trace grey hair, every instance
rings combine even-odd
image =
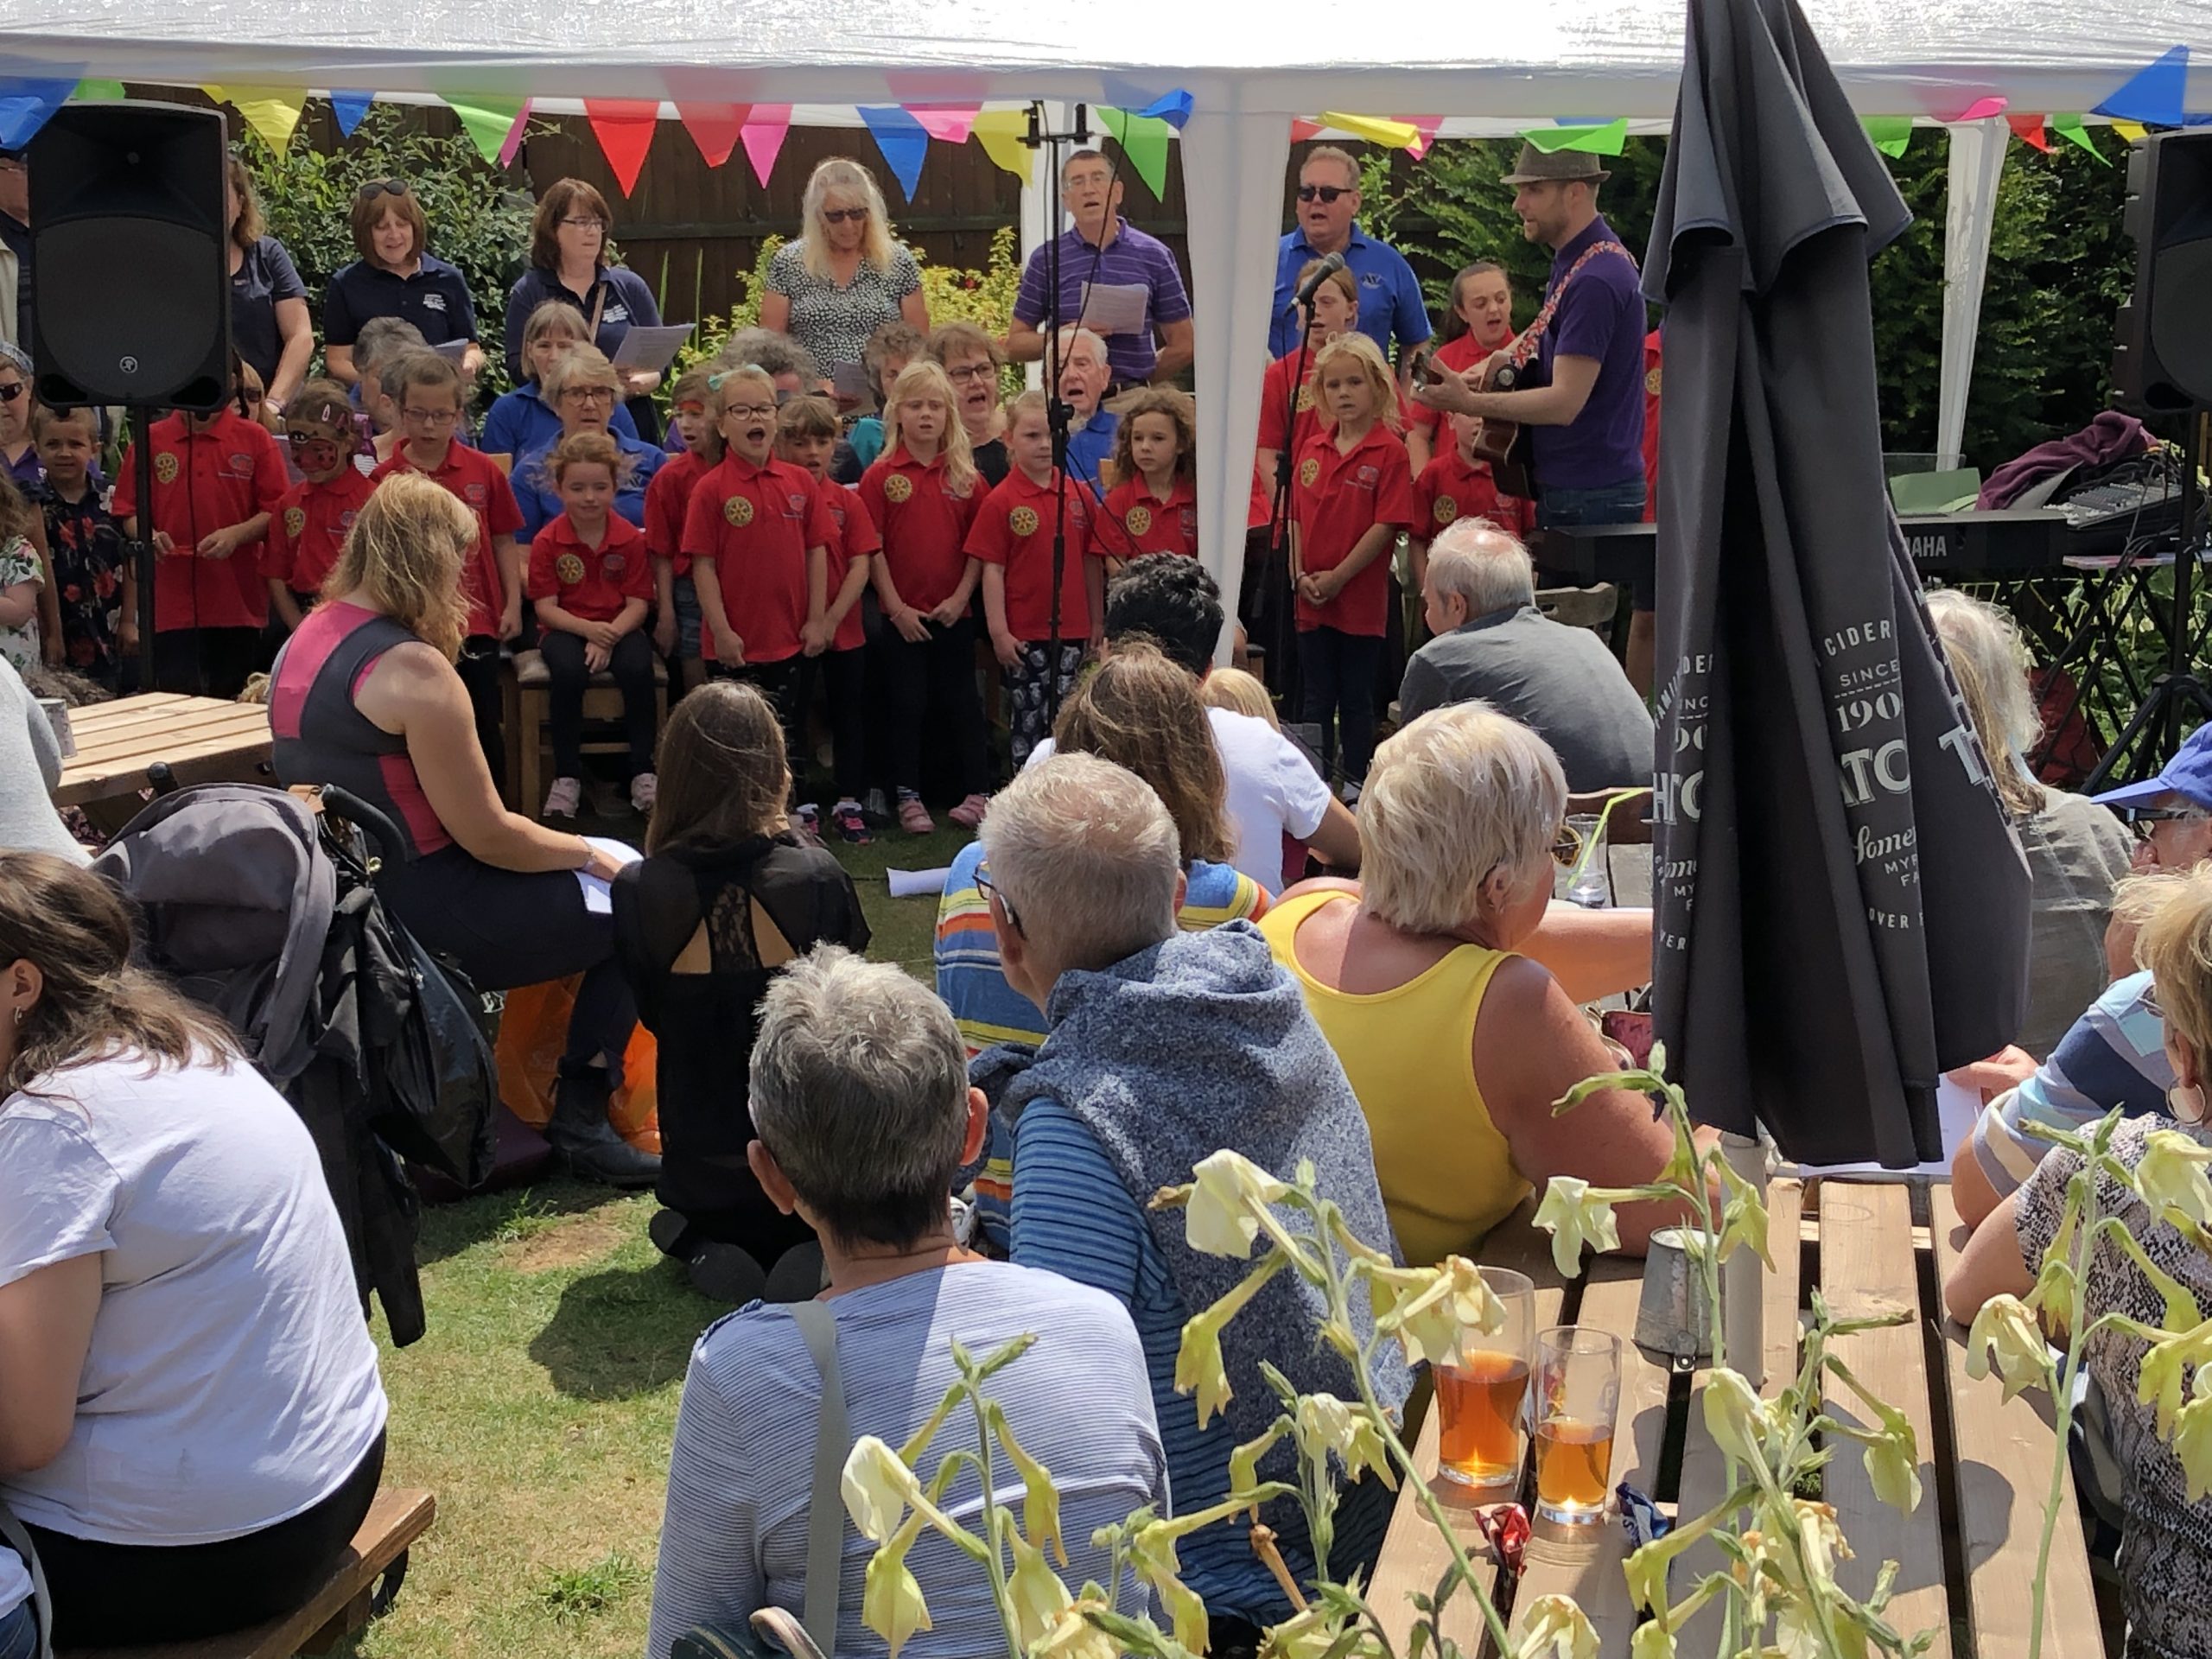
[[[1533,604],[1535,589],[1532,559],[1521,542],[1484,518],[1460,519],[1440,532],[1430,543],[1427,569],[1439,594],[1454,594],[1465,601],[1469,619]]]
[[[1072,349],[1078,345],[1087,346],[1094,353],[1100,366],[1111,368],[1109,349],[1103,338],[1090,328],[1073,324],[1065,324],[1057,331],[1055,337],[1059,362],[1065,364]]]
[[[730,335],[715,356],[715,365],[717,369],[748,365],[761,368],[772,378],[787,373],[797,375],[809,391],[823,377],[821,368],[810,353],[785,334],[751,326]]]
[[[557,410],[560,397],[571,386],[598,386],[613,391],[617,406],[621,403],[623,386],[621,378],[604,353],[588,342],[581,342],[559,357],[542,378],[539,393],[542,401]]]
[[[1177,930],[1176,888],[1184,867],[1173,820],[1156,793],[1133,772],[1094,755],[1057,753],[1027,768],[993,801],[980,833],[991,880],[1014,910],[1021,935],[1061,969],[1101,969],[1170,938]]]
[[[7,341],[0,341],[0,363],[15,367],[22,375],[27,385],[35,378],[33,360],[27,353],[14,344]]]
[[[1993,775],[1999,796],[2011,812],[2027,817],[2043,809],[2043,791],[2030,772],[2024,758],[2042,737],[2042,721],[2028,685],[2029,656],[2013,620],[1996,606],[1955,589],[1942,589],[1927,595],[1928,610]]]
[[[789,964],[767,987],[750,1063],[750,1104],[757,1135],[815,1217],[840,1243],[909,1246],[946,1220],[952,1176],[959,1165],[967,1128],[968,1079],[963,1043],[948,1007],[929,989],[893,964],[868,962],[838,945],[823,944]]]
[[[418,327],[401,317],[378,316],[362,322],[353,346],[353,359],[357,371],[365,374],[377,365],[412,350],[429,350],[429,344]]]

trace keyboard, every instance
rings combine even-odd
[[[2093,486],[2073,494],[2060,506],[2074,534],[2077,552],[2086,556],[2120,553],[2127,543],[2145,537],[2161,536],[2179,530],[2181,509],[2180,487],[2177,480],[2161,478],[2158,480],[2116,481]]]

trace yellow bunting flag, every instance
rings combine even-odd
[[[1418,128],[1410,124],[1393,119],[1330,111],[1319,117],[1323,125],[1389,149],[1411,149],[1422,137]]]
[[[203,88],[213,99],[232,105],[249,125],[274,151],[285,151],[300,120],[306,96],[304,88],[234,86]]]
[[[1033,179],[1035,154],[1020,141],[1027,130],[1027,111],[1019,109],[986,110],[978,114],[970,130],[972,137],[981,143],[990,161],[1027,183]]]
[[[2139,123],[2121,119],[2115,119],[2111,122],[2112,130],[2124,141],[2132,144],[2147,137],[2147,128]]]

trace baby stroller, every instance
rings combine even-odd
[[[403,1158],[474,1187],[491,1172],[497,1080],[481,1000],[464,981],[429,957],[378,901],[373,879],[382,858],[404,858],[404,842],[377,810],[334,787],[304,796],[257,785],[210,783],[156,798],[126,827],[93,865],[138,908],[144,962],[232,1025],[257,1069],[294,1106],[315,1138],[348,1241],[365,1313],[372,1291],[382,1300],[394,1344],[405,1346],[424,1332],[424,1308],[415,1262],[420,1204]]]

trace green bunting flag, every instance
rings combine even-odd
[[[1130,164],[1156,198],[1164,195],[1166,181],[1170,124],[1162,118],[1135,115],[1112,107],[1101,107],[1096,111],[1102,123],[1119,143]]]
[[[2100,163],[2107,166],[2111,165],[2110,158],[2104,154],[2085,126],[2083,117],[2078,113],[2054,114],[2049,117],[2047,124],[2050,130],[2094,156]]]
[[[89,102],[121,101],[127,96],[124,86],[119,79],[83,79],[79,81],[73,95],[73,101]]]
[[[444,101],[454,110],[486,163],[502,165],[502,151],[506,139],[528,100],[525,97],[475,92],[440,93]]]
[[[1572,151],[1619,157],[1624,152],[1627,137],[1627,120],[1622,118],[1604,124],[1547,127],[1525,130],[1519,136],[1545,154]]]
[[[1862,118],[1862,124],[1875,148],[1884,155],[1893,159],[1902,157],[1907,150],[1913,130],[1911,118],[1894,116],[1869,116]]]

